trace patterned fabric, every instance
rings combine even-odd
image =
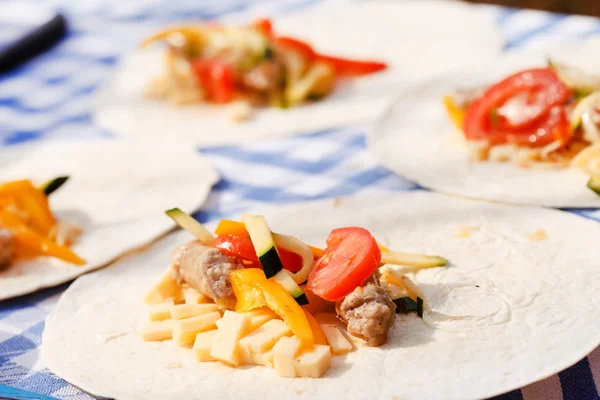
[[[89,114],[95,89],[108,78],[119,56],[136,45],[139,37],[168,22],[185,19],[209,19],[246,11],[251,7],[267,12],[284,13],[309,5],[317,0],[147,0],[43,0],[4,0],[0,5],[0,48],[56,10],[64,12],[70,19],[70,32],[66,40],[50,52],[0,79],[0,147],[27,141],[54,138],[74,138],[111,135],[92,125]],[[197,215],[203,221],[246,210],[255,210],[274,205],[363,193],[386,193],[407,190],[421,190],[416,185],[393,175],[378,165],[366,151],[364,134],[368,126],[355,126],[348,128],[322,131],[285,139],[259,141],[248,145],[200,149],[217,166],[223,177],[215,188],[206,205]],[[95,398],[48,372],[40,358],[39,349],[45,318],[69,284],[0,303],[0,397],[12,397],[1,384],[63,399],[91,399]],[[508,9],[478,5],[477,12],[494,17],[507,39],[506,51],[521,48],[540,48],[566,41],[581,40],[600,33],[600,21],[593,18]],[[555,376],[499,397],[497,399],[596,400],[600,386],[600,348],[585,359]],[[582,210],[576,214],[600,221],[600,211]]]

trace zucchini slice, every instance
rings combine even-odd
[[[165,211],[165,214],[171,218],[183,229],[189,232],[195,236],[199,241],[206,245],[207,245],[213,241],[214,237],[201,223],[196,220],[191,216],[178,208],[175,208]]]
[[[291,294],[299,305],[305,305],[310,304],[306,295],[302,290],[296,283],[292,277],[290,272],[284,269],[282,269],[272,278],[277,282],[289,293]]]
[[[588,182],[587,187],[599,195],[600,195],[600,175],[595,175],[590,178]]]
[[[391,251],[382,252],[381,264],[390,264],[414,267],[415,268],[432,268],[446,265],[449,261],[444,258],[439,256],[432,256]]]
[[[308,300],[302,290],[291,276],[288,271],[283,269],[283,265],[279,256],[272,233],[263,215],[257,215],[243,214],[242,220],[250,237],[260,263],[267,278],[272,278],[283,286],[294,298],[300,304],[308,304]]]
[[[392,300],[396,305],[396,313],[405,314],[412,312],[416,312],[421,319],[423,316],[423,299],[418,296],[416,301],[410,297],[405,296],[394,299]]]
[[[40,189],[46,196],[48,196],[57,190],[66,183],[66,182],[69,178],[69,176],[60,176],[62,177],[57,177],[48,181],[41,186]]]
[[[267,279],[274,276],[284,268],[278,253],[274,242],[272,233],[269,228],[264,217],[259,215],[243,214],[242,220],[249,234],[258,258]]]

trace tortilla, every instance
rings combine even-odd
[[[18,179],[27,179],[41,183],[57,176],[70,175],[68,182],[49,197],[51,208],[57,218],[72,222],[80,226],[83,232],[72,249],[88,263],[80,267],[47,257],[39,257],[26,262],[18,262],[0,272],[0,300],[29,293],[39,289],[57,285],[105,265],[123,253],[144,245],[172,228],[175,224],[161,212],[176,205],[190,212],[199,208],[206,198],[212,186],[218,179],[218,175],[200,154],[190,149],[163,144],[133,143],[99,140],[75,142],[50,141],[35,145],[28,144],[2,149],[0,160],[0,182]]]
[[[122,260],[111,267],[79,279],[64,294],[47,320],[43,339],[42,354],[48,367],[57,375],[93,394],[122,400],[179,398],[192,399],[220,398],[269,399],[389,399],[393,398],[446,399],[485,398],[532,383],[574,364],[600,344],[598,294],[600,279],[597,257],[600,227],[597,223],[563,212],[540,208],[523,208],[473,201],[420,191],[385,196],[350,198],[336,202],[325,200],[271,211],[265,214],[272,230],[293,235],[320,246],[332,228],[351,225],[367,227],[387,247],[403,251],[442,255],[451,261],[450,267],[421,270],[413,278],[423,290],[426,308],[424,321],[413,315],[399,315],[387,343],[380,348],[361,347],[344,357],[334,357],[332,368],[319,380],[279,378],[273,370],[259,367],[232,369],[217,363],[197,363],[189,349],[177,347],[170,342],[142,342],[137,330],[148,316],[141,298],[166,270],[174,247],[191,239],[190,234],[183,232],[171,235],[140,254]],[[529,236],[540,229],[546,233],[547,240],[532,240]],[[470,237],[463,234],[466,226],[472,227]]]
[[[160,75],[164,67],[163,49],[138,50],[125,57],[114,78],[97,97],[94,116],[100,125],[119,135],[146,138],[161,138],[166,137],[204,146],[235,143],[268,137],[310,132],[374,119],[390,104],[399,89],[408,83],[461,66],[492,58],[501,52],[502,42],[492,22],[467,5],[441,1],[397,2],[375,1],[348,4],[332,1],[274,20],[275,30],[283,35],[294,35],[313,44],[318,51],[340,56],[387,61],[392,68],[381,73],[341,82],[331,95],[318,102],[285,110],[274,108],[256,110],[250,120],[237,123],[231,121],[231,109],[226,106],[199,104],[178,106],[147,98],[144,94],[152,78]]]
[[[368,143],[377,160],[392,171],[427,188],[445,193],[480,199],[510,203],[542,206],[578,208],[583,207],[600,207],[600,197],[585,186],[590,176],[575,168],[562,169],[522,168],[513,163],[475,162],[469,161],[462,134],[457,132],[446,114],[442,101],[442,96],[458,89],[488,85],[523,69],[546,65],[548,58],[582,68],[588,72],[595,73],[600,69],[600,40],[584,44],[563,47],[539,53],[519,53],[504,57],[493,63],[488,63],[480,68],[448,76],[419,85],[406,92],[388,111],[375,127],[368,137]]]

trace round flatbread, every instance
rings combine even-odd
[[[390,68],[382,73],[341,82],[332,94],[319,102],[285,110],[274,108],[256,110],[249,121],[236,123],[231,121],[231,107],[202,104],[175,106],[165,102],[150,99],[144,95],[153,77],[159,76],[164,66],[163,49],[137,50],[123,60],[114,78],[97,98],[94,117],[100,125],[119,135],[147,138],[169,138],[206,146],[235,143],[266,137],[304,133],[372,119],[380,114],[405,84],[458,67],[496,56],[501,51],[502,41],[491,20],[464,4],[441,1],[423,1],[407,2],[375,1],[350,3],[332,1],[274,20],[276,31],[283,35],[294,35],[313,44],[318,51],[340,56],[380,60],[389,63]]]
[[[272,230],[293,235],[315,245],[321,245],[331,229],[342,226],[362,226],[369,229],[385,245],[396,250],[441,255],[450,260],[450,266],[421,270],[413,278],[423,290],[426,309],[423,321],[414,315],[399,315],[386,344],[379,348],[360,347],[345,357],[334,356],[332,368],[321,379],[281,378],[273,370],[262,367],[229,368],[217,363],[197,363],[190,349],[175,346],[172,342],[142,342],[138,330],[148,319],[142,298],[167,269],[172,249],[192,238],[185,231],[169,236],[142,253],[126,258],[109,268],[79,279],[66,291],[47,321],[41,350],[47,366],[59,376],[93,394],[122,400],[179,398],[200,399],[223,397],[253,399],[389,399],[393,398],[448,399],[485,398],[535,382],[572,365],[600,344],[598,294],[600,279],[597,257],[600,227],[597,223],[560,211],[538,208],[521,208],[461,199],[422,191],[392,195],[319,201],[271,211],[265,215]]]
[[[509,203],[569,208],[600,207],[600,197],[586,186],[589,176],[576,168],[557,169],[551,168],[523,168],[513,163],[483,162],[470,161],[462,134],[458,133],[447,116],[442,101],[443,96],[456,90],[474,88],[491,84],[520,70],[547,65],[548,58],[579,67],[590,73],[600,70],[600,40],[589,43],[560,48],[537,53],[521,53],[505,56],[480,68],[451,75],[416,86],[404,93],[375,126],[368,138],[368,143],[377,160],[396,173],[427,188],[446,193],[468,197]]]
[[[29,293],[44,288],[64,283],[92,270],[102,267],[125,252],[142,246],[174,227],[174,223],[161,212],[176,205],[189,212],[197,210],[204,202],[212,186],[218,179],[218,174],[199,153],[184,147],[163,144],[135,143],[107,140],[91,140],[77,142],[47,141],[42,143],[21,145],[2,149],[0,160],[0,182],[21,179],[29,179],[40,184],[54,177],[67,175],[71,177],[65,185],[49,197],[51,209],[59,221],[64,220],[74,223],[82,228],[83,232],[72,249],[88,263],[80,267],[47,257],[40,257],[27,261],[20,261],[0,272],[0,300]]]

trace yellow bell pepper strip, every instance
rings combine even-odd
[[[451,95],[445,95],[443,98],[443,102],[446,109],[448,115],[451,121],[455,126],[455,127],[463,132],[464,120],[466,114],[466,110],[456,105]]]
[[[15,253],[21,257],[26,256],[42,255],[54,257],[76,265],[83,265],[87,263],[67,247],[58,245],[49,239],[42,236],[26,226],[23,219],[18,215],[7,210],[3,210],[0,214],[0,225],[9,230],[13,235],[15,243]]]
[[[315,247],[309,245],[308,247],[310,248],[315,258],[319,258],[324,254],[324,250],[319,248]]]
[[[7,196],[0,197],[0,211],[9,207],[13,207],[16,208],[16,200],[14,196],[13,196],[5,195]]]
[[[293,334],[300,340],[302,348],[307,351],[312,350],[314,343],[314,335],[305,313],[303,309],[299,306],[295,300],[282,286],[272,279],[268,279],[261,284],[267,306],[284,320],[290,328]]]
[[[56,223],[56,221],[50,209],[48,201],[46,196],[29,182],[27,190],[17,201],[22,204],[25,211],[29,216],[31,225],[45,236],[48,235]]]
[[[267,306],[261,285],[266,279],[264,272],[258,268],[249,268],[231,271],[229,275],[232,287],[237,300],[235,307],[235,311],[241,313],[249,311],[253,309]]]
[[[67,247],[58,245],[51,240],[41,237],[31,230],[24,227],[11,230],[14,238],[16,247],[21,249],[26,252],[30,252],[34,254],[49,256],[54,257],[79,266],[86,264],[86,261],[82,259]]]
[[[11,207],[0,210],[0,225],[6,229],[13,229],[27,226],[26,225],[26,221],[22,215],[21,215],[17,209],[12,209]]]
[[[305,313],[308,322],[311,328],[313,334],[314,340],[314,344],[319,345],[327,345],[326,337],[320,325],[317,321],[312,314],[305,309],[303,309]]]
[[[227,236],[246,237],[250,237],[246,229],[244,223],[240,222],[228,220],[221,220],[216,228],[215,233],[218,236]]]
[[[14,198],[18,208],[26,214],[32,227],[46,237],[56,222],[48,203],[47,197],[28,180],[17,180],[0,185],[0,197],[4,197],[9,196]]]

